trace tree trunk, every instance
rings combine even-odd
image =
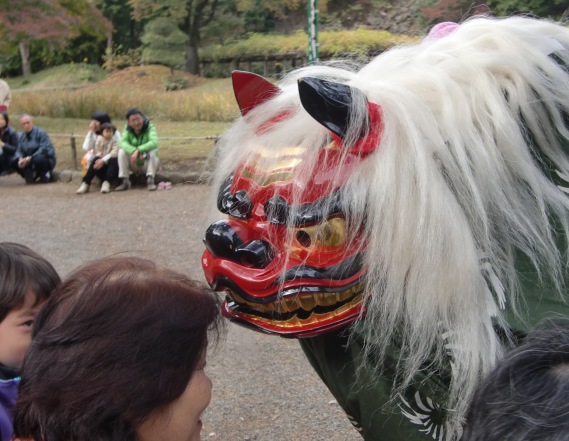
[[[199,59],[198,48],[199,42],[194,39],[190,36],[190,40],[188,43],[186,51],[186,71],[190,73],[195,75],[199,75]]]
[[[213,19],[219,0],[205,0],[199,0],[192,8],[193,0],[187,0],[186,5],[188,15],[185,19],[182,28],[183,32],[189,36],[186,52],[186,60],[185,65],[186,71],[195,75],[200,75],[200,65],[198,49],[200,42],[200,38],[201,26],[209,23]],[[210,5],[209,11],[205,14],[206,6]]]
[[[23,41],[19,43],[19,50],[21,58],[23,76],[28,76],[32,74],[31,67],[29,57],[29,43]]]
[[[113,32],[112,30],[107,33],[107,39],[106,52],[110,54],[111,52],[112,54],[113,44]]]

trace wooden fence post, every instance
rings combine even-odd
[[[75,171],[76,170],[78,170],[77,154],[76,147],[75,135],[73,134],[71,134],[70,143],[71,141],[71,148],[73,163]]]

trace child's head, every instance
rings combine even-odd
[[[100,129],[101,127],[101,133],[104,138],[108,140],[111,139],[114,134],[116,130],[115,126],[111,123],[110,122],[106,122],[102,124],[101,123]]]
[[[11,369],[17,370],[21,368],[25,354],[30,344],[32,324],[39,308],[48,297],[54,288],[60,283],[60,278],[53,266],[44,258],[26,246],[20,244],[7,242],[0,242],[0,304],[0,364]]]
[[[15,437],[25,439],[45,439],[39,435],[50,433],[50,439],[80,440],[87,439],[155,439],[156,429],[162,434],[158,439],[180,439],[179,433],[193,434],[183,439],[199,440],[201,425],[199,416],[210,401],[211,383],[203,371],[208,340],[217,339],[221,329],[219,301],[215,293],[185,276],[157,266],[150,261],[132,257],[99,259],[78,269],[55,289],[38,316],[33,331],[33,341],[23,367],[18,402],[14,415]]]

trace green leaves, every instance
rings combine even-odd
[[[498,15],[509,15],[517,13],[531,13],[544,18],[549,18],[560,19],[563,14],[569,12],[569,6],[566,0],[488,0],[488,6]]]
[[[185,46],[188,40],[188,36],[181,31],[174,20],[169,17],[158,17],[148,22],[144,29],[145,32],[141,40],[143,44],[142,59],[143,63],[151,63],[160,64],[174,69],[178,69],[184,66],[185,60]]]

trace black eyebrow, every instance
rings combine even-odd
[[[284,198],[277,196],[270,199],[265,203],[265,213],[272,223],[281,224],[287,224],[298,227],[317,223],[331,216],[343,213],[340,189],[336,189],[330,195],[310,203],[306,203],[298,206],[291,206]],[[293,218],[290,220],[289,213],[293,210]]]

